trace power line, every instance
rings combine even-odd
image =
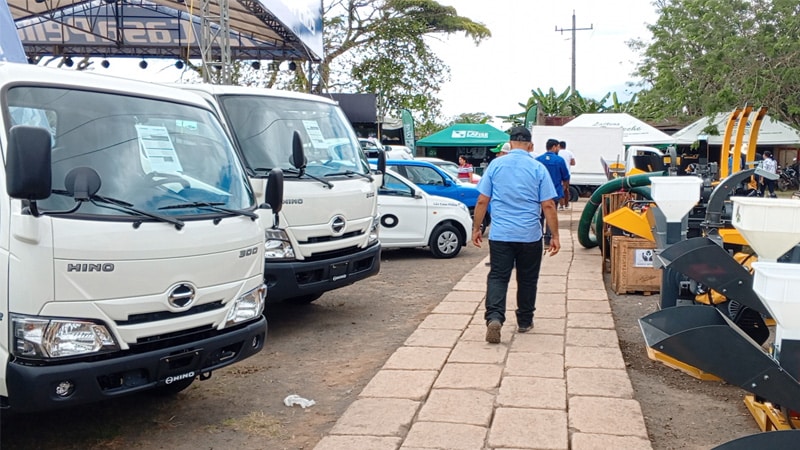
[[[571,31],[572,35],[572,56],[571,79],[571,88],[572,92],[576,92],[576,31],[589,30],[593,30],[593,24],[590,24],[590,28],[576,28],[576,19],[575,12],[573,9],[572,22],[572,27],[568,29],[556,27],[554,31],[563,33],[565,31]]]

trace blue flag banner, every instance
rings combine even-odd
[[[20,41],[14,21],[8,6],[7,0],[0,0],[0,61],[5,61],[23,63],[27,63],[27,59],[21,41]]]

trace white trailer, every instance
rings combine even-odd
[[[619,165],[623,173],[633,167],[633,155],[649,153],[660,157],[664,154],[654,147],[635,146],[627,149],[623,142],[623,127],[589,127],[541,126],[535,124],[532,128],[534,147],[534,154],[538,156],[546,151],[546,141],[550,138],[567,142],[567,147],[575,156],[576,164],[571,167],[570,184],[570,192],[572,201],[576,201],[579,195],[590,195],[595,189],[609,180],[609,174],[606,169],[610,166]]]

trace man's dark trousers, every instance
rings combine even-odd
[[[511,273],[516,265],[517,291],[517,307],[516,314],[518,327],[525,327],[531,325],[535,308],[536,294],[543,249],[541,240],[531,243],[509,242],[489,240],[491,268],[487,280],[487,290],[485,319],[487,323],[493,319],[505,323],[506,295]]]

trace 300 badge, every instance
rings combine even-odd
[[[242,258],[250,256],[255,255],[258,253],[258,247],[252,247],[254,248],[244,249],[246,250],[241,250],[238,257]]]

